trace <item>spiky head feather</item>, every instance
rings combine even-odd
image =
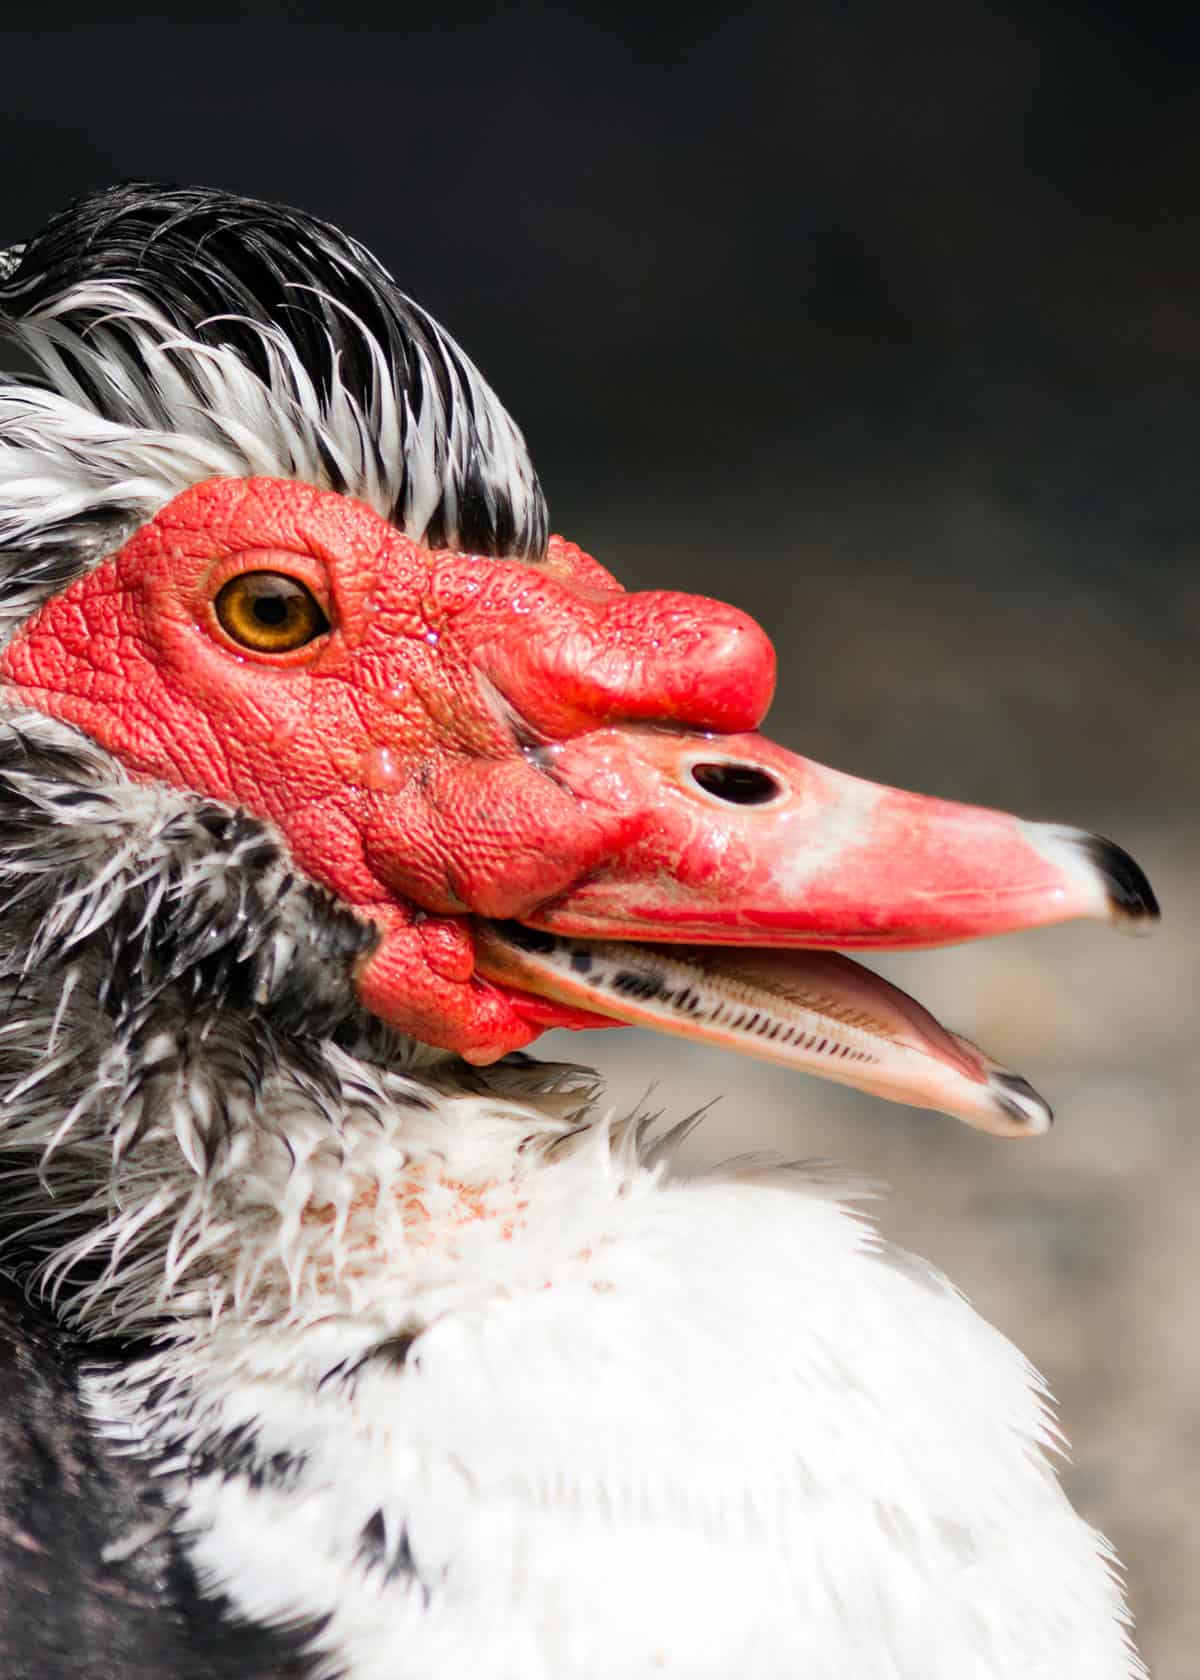
[[[15,624],[36,604],[120,544],[121,538],[188,486],[211,476],[294,478],[362,499],[412,538],[483,554],[538,558],[546,549],[547,521],[542,492],[519,430],[472,362],[360,244],[306,212],[202,188],[178,188],[138,182],[77,199],[28,241],[0,255],[0,334],[36,371],[0,384],[0,623]]]

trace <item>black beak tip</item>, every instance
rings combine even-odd
[[[1080,844],[1103,879],[1115,922],[1140,932],[1148,931],[1160,918],[1160,908],[1147,876],[1134,859],[1123,849],[1110,840],[1098,835],[1081,836]]]
[[[1013,1136],[1038,1136],[1047,1133],[1053,1124],[1053,1111],[1031,1084],[1020,1076],[998,1069],[994,1069],[989,1073],[988,1082],[995,1103],[1013,1125]]]

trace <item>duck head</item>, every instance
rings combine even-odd
[[[281,834],[295,866],[368,923],[373,939],[348,978],[363,1008],[411,1037],[483,1065],[528,1044],[547,1028],[637,1024],[721,1043],[1013,1136],[1045,1130],[1050,1112],[1027,1084],[938,1023],[915,1002],[841,953],[939,945],[1080,917],[1143,924],[1158,913],[1145,876],[1116,845],[1081,832],[871,784],[798,757],[757,732],[775,687],[775,654],[764,631],[731,605],[675,592],[626,592],[599,563],[558,537],[533,561],[429,546],[353,497],[285,478],[212,477],[173,497],[114,553],[44,602],[6,647],[0,674],[15,699],[83,730],[134,774],[246,810]]]

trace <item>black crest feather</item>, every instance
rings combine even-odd
[[[538,559],[546,543],[546,507],[520,433],[477,369],[435,321],[403,293],[375,257],[338,229],[302,211],[212,190],[134,182],[79,198],[0,262],[0,329],[40,365],[44,385],[123,434],[108,441],[124,451],[109,479],[140,482],[156,469],[128,471],[128,457],[140,433],[195,445],[173,473],[161,464],[165,496],[223,466],[301,477],[367,500],[411,536],[470,552]],[[0,387],[0,456],[7,442],[28,449],[21,386]],[[93,431],[79,438],[80,467],[94,480],[105,440]],[[123,498],[108,492],[97,504],[136,517],[145,503],[128,487]],[[0,459],[0,504],[14,467]],[[66,483],[63,504],[86,500],[86,482],[73,499]],[[30,529],[36,547],[47,534]]]

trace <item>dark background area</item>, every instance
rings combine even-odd
[[[360,11],[307,4],[175,15],[60,3],[7,10],[2,23],[0,242],[19,239],[75,192],[133,175],[202,182],[303,204],[360,236],[468,347],[526,429],[557,526],[590,547],[628,583],[688,586],[737,600],[776,634],[783,662],[773,731],[798,749],[873,776],[1110,831],[1137,850],[1163,892],[1169,926],[1144,946],[1077,929],[893,965],[891,971],[1057,1099],[1061,1126],[1046,1144],[1007,1149],[951,1126],[745,1065],[614,1034],[585,1047],[632,1094],[654,1074],[667,1109],[729,1090],[702,1143],[709,1154],[759,1145],[843,1157],[896,1185],[882,1224],[938,1260],[1050,1375],[1076,1446],[1070,1491],[1125,1556],[1142,1640],[1161,1680],[1196,1674],[1200,1348],[1194,1326],[1197,1077],[1194,849],[1200,709],[1194,452],[1200,423],[1200,24],[1137,5],[759,5],[742,14],[688,3],[630,15],[609,6]]]
[[[1046,654],[1066,640],[1067,667],[1091,654],[1112,668],[1113,685],[1087,727],[1129,746],[1117,628],[1182,660],[1198,629],[1192,456],[1200,410],[1200,319],[1197,315],[1200,22],[1157,20],[1146,6],[967,4],[910,9],[885,3],[755,6],[746,14],[688,3],[637,15],[609,6],[394,8],[384,16],[313,5],[198,8],[193,16],[65,3],[7,10],[0,128],[7,165],[0,229],[16,238],[76,191],[135,174],[204,182],[300,203],[352,229],[465,342],[526,428],[557,522],[629,576],[719,590],[777,624],[780,611],[852,660],[868,607],[921,591],[952,628],[939,645],[969,675],[974,626],[1000,619],[1015,648],[1003,695],[1037,729],[1027,773],[1040,793],[1057,785],[1059,747],[1042,725],[1076,721]],[[982,794],[995,779],[987,738],[956,726],[953,676],[926,684],[923,716],[889,691],[878,739],[899,777],[936,773],[957,791]],[[789,661],[780,696],[818,753],[838,745],[827,719],[861,699],[825,693],[822,648],[815,675]],[[1179,720],[1132,751],[1122,798],[1152,797],[1165,764],[1183,774],[1195,734]],[[833,581],[857,591],[849,621],[828,596]]]

